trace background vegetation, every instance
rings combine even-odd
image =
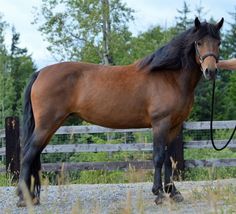
[[[135,35],[129,30],[129,23],[133,21],[135,11],[120,0],[92,0],[88,1],[74,0],[44,0],[41,8],[36,9],[35,18],[33,24],[37,25],[39,31],[49,43],[48,49],[51,53],[58,61],[65,60],[83,61],[95,63],[118,65],[123,65],[131,63],[151,53],[169,41],[175,36],[192,26],[194,17],[197,16],[203,20],[206,13],[202,5],[197,5],[196,11],[191,11],[184,0],[182,7],[176,11],[176,22],[174,26],[167,28],[158,25],[150,28],[148,30]],[[27,48],[19,46],[20,35],[14,27],[9,25],[2,15],[0,18],[0,129],[4,127],[4,120],[6,116],[17,116],[22,117],[22,95],[26,84],[31,74],[37,70],[32,58],[28,53]],[[216,87],[216,97],[215,120],[228,120],[236,118],[236,71],[219,71]],[[195,121],[209,120],[210,116],[210,112],[211,82],[201,81],[196,90],[196,99],[194,107],[189,119]],[[99,154],[78,154],[70,156],[66,155],[61,155],[59,161],[97,161],[138,159],[142,158],[146,159],[151,158],[151,154],[137,154],[137,156],[128,153],[112,154],[103,153]],[[230,13],[232,20],[227,31],[222,32],[221,58],[228,59],[236,56],[236,7]],[[82,172],[77,176],[70,175],[74,182],[98,182],[99,178],[105,175],[109,175],[106,179],[107,182],[126,181],[129,176],[129,172],[99,172]],[[205,150],[201,152],[190,151],[185,154],[187,158],[198,158],[199,154],[204,154],[208,156],[214,153]],[[186,173],[186,178],[193,179],[198,177],[205,173],[205,179],[209,171],[194,171]],[[6,48],[6,44],[4,35],[7,28],[12,28],[12,38],[10,48]],[[107,142],[100,136],[83,136],[85,142],[91,141],[95,143]],[[222,169],[222,176],[228,173],[229,177],[235,170]],[[73,118],[66,124],[78,124],[82,122]],[[225,156],[235,156],[234,152],[230,150],[225,150]],[[113,135],[114,142],[121,142],[122,138]],[[138,137],[130,134],[132,143]],[[151,179],[151,174],[147,174],[141,178]],[[46,162],[52,159],[46,156],[42,158]],[[97,180],[91,180],[90,177],[96,177]],[[211,22],[215,22],[214,17],[212,17]],[[151,141],[151,137],[146,136]],[[58,141],[54,139],[52,143]]]

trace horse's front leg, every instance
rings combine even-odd
[[[164,189],[165,193],[168,193],[171,199],[172,199],[176,202],[180,202],[184,200],[183,196],[181,194],[176,188],[174,184],[173,177],[175,170],[175,166],[177,163],[176,164],[175,160],[174,147],[175,149],[174,141],[168,145],[166,150],[165,152],[164,175]]]
[[[182,128],[182,123],[180,124],[174,128],[171,129],[169,133],[169,137],[170,141],[166,148],[165,155],[165,167],[164,178],[165,176],[164,183],[164,189],[166,193],[168,193],[171,199],[176,202],[180,202],[184,200],[183,196],[181,194],[176,188],[174,184],[173,177],[174,174],[176,169],[176,165],[178,164],[176,160],[176,144],[178,140],[177,138]]]
[[[165,159],[165,147],[167,143],[169,128],[169,120],[161,120],[163,121],[154,122],[153,125],[153,161],[155,170],[154,175],[154,181],[153,185],[152,192],[157,196],[155,201],[157,205],[158,204],[162,203],[163,197],[164,199],[164,194],[162,182],[162,174],[161,176],[162,171],[162,167],[164,163]]]

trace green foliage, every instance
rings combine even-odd
[[[2,173],[0,173],[0,186],[10,186],[14,183],[12,183],[12,178],[10,174]]]
[[[176,17],[176,22],[177,20],[176,26],[177,32],[180,33],[187,30],[191,25],[192,27],[193,22],[194,21],[190,19],[189,16],[191,12],[191,10],[190,10],[188,5],[185,0],[183,3],[183,6],[181,10],[177,9],[177,11],[179,15],[179,16]]]
[[[235,106],[236,102],[236,72],[234,71],[231,75],[229,79],[227,91],[227,95],[224,100],[226,108],[226,112],[225,113],[227,118],[234,119],[236,118],[236,110]]]
[[[184,179],[187,181],[192,181],[209,180],[224,179],[235,178],[236,172],[236,168],[234,167],[221,167],[219,168],[197,168],[187,169],[184,173]]]
[[[212,149],[186,149],[184,152],[185,160],[192,159],[211,159],[231,158],[236,158],[236,154],[235,151],[231,150],[226,148],[225,150],[218,152],[220,151],[216,151],[211,148]]]
[[[236,24],[236,7],[235,7],[233,12],[231,12],[229,13],[232,19],[232,21],[230,24],[229,22],[230,28],[226,33],[224,36],[223,45],[223,50],[222,50],[225,56],[232,57],[236,57]]]
[[[200,180],[213,180],[218,179],[235,178],[236,174],[236,168],[234,167],[221,167],[217,168],[213,167],[211,168],[195,168],[187,169],[184,173],[184,179],[187,180],[191,180],[195,181]],[[186,160],[190,160],[197,159],[195,160],[208,159],[219,159],[236,158],[236,155],[235,150],[231,149],[226,149],[222,151],[216,151],[211,148],[212,149],[185,149],[184,152],[184,159]],[[228,132],[221,132],[223,131],[216,133],[216,137],[217,139],[221,138],[225,139],[225,137],[228,138]]]
[[[166,30],[162,29],[160,26],[156,26],[151,28],[145,32],[140,33],[137,37],[133,37],[130,44],[130,48],[129,49],[127,58],[129,58],[129,63],[132,63],[137,60],[152,53],[172,39],[176,34],[176,30],[175,28],[171,28]]]
[[[210,81],[206,81],[206,80],[202,78],[202,79],[197,86],[195,93],[195,101],[192,112],[191,112],[190,116],[190,120],[195,121],[209,121],[210,119],[211,112],[212,92],[212,82]],[[226,112],[228,107],[225,104],[226,102],[223,96],[223,100],[221,95],[226,91],[226,87],[225,83],[221,80],[216,80],[215,94],[214,111],[214,120],[224,120],[231,119],[224,116]]]
[[[99,63],[103,62],[103,58],[107,51],[111,51],[112,59],[114,52],[113,47],[109,43],[112,41],[118,41],[117,45],[121,45],[120,40],[124,41],[124,39],[128,30],[127,26],[129,21],[133,20],[133,10],[127,7],[124,3],[119,0],[102,1],[92,0],[87,1],[79,0],[62,1],[56,0],[45,0],[42,5],[37,14],[34,23],[39,25],[39,29],[49,42],[50,44],[48,48],[56,57],[59,57],[64,60],[68,59],[71,60],[80,60]],[[61,10],[61,8],[65,8],[65,10]],[[104,44],[106,42],[109,44]]]
[[[6,22],[1,20],[0,16],[0,128],[4,126],[5,117],[10,116],[22,116],[22,97],[23,91],[25,86],[28,81],[29,76],[36,70],[32,60],[31,56],[27,55],[27,48],[20,48],[19,45],[20,34],[16,32],[14,26],[12,29],[12,38],[11,49],[7,50],[5,46],[4,36],[3,36],[7,26]]]

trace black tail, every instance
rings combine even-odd
[[[35,126],[35,122],[32,108],[31,97],[31,90],[33,85],[39,74],[39,72],[33,74],[29,83],[25,91],[24,101],[23,112],[23,131],[22,129],[23,134],[22,138],[23,158],[24,156],[28,150],[31,143],[33,139],[33,134]],[[35,158],[31,165],[30,170],[31,177],[33,177],[34,183],[33,191],[34,196],[39,196],[40,192],[40,183],[39,170],[41,169],[40,154],[39,152]],[[29,187],[31,186],[31,181],[28,181]]]
[[[23,115],[23,139],[22,137],[23,146],[25,146],[26,145],[34,130],[35,123],[34,118],[31,101],[31,92],[32,86],[37,78],[39,73],[39,72],[33,74],[29,83],[27,87],[26,88],[24,98]]]

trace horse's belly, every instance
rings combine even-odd
[[[123,109],[122,111],[114,108],[115,109],[88,109],[88,108],[85,110],[81,110],[79,111],[79,115],[80,117],[88,122],[98,125],[113,128],[125,129],[132,128],[142,128],[151,127],[151,123],[149,117],[143,112],[138,111],[138,112],[133,110],[127,111],[127,109]]]

